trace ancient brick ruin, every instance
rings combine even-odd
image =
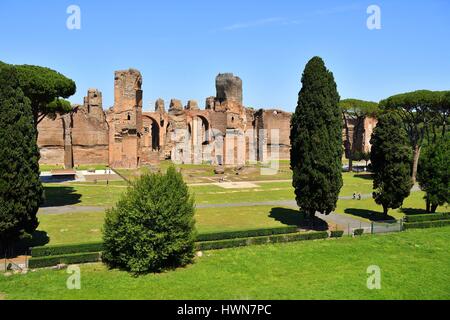
[[[210,163],[214,165],[242,165],[250,161],[267,161],[270,157],[274,146],[279,147],[277,156],[281,159],[289,159],[290,141],[289,137],[291,113],[275,109],[268,110],[245,108],[243,103],[242,80],[230,73],[220,74],[216,77],[216,96],[206,98],[205,108],[201,109],[196,101],[190,99],[184,107],[180,100],[171,99],[167,112],[163,99],[156,100],[154,112],[142,112],[143,103],[142,78],[140,72],[134,69],[115,71],[114,88],[114,106],[107,110],[103,110],[101,92],[95,89],[89,89],[82,105],[75,105],[72,113],[58,117],[54,120],[47,118],[39,124],[39,144],[42,164],[63,165],[67,168],[79,165],[102,164],[117,168],[135,168],[145,165],[156,164],[165,159],[187,163]],[[363,126],[352,124],[360,129],[352,133],[352,144],[360,150],[366,150],[370,148],[369,140],[375,123],[373,119],[363,119]]]

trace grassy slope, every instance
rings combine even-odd
[[[109,271],[101,264],[85,265],[81,266],[81,290],[66,290],[66,283],[68,275],[65,271],[42,270],[24,275],[0,277],[0,295],[5,294],[7,299],[450,299],[450,252],[447,247],[450,240],[450,227],[433,229],[409,231],[395,234],[370,236],[355,239],[347,238],[332,240],[306,241],[297,243],[257,246],[208,252],[204,257],[198,259],[195,264],[183,269],[156,275],[153,274],[136,278],[124,272],[113,270]],[[369,265],[378,265],[381,269],[381,290],[368,290],[366,286],[367,276],[366,271]]]

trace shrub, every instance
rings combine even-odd
[[[403,225],[405,230],[412,229],[423,229],[428,228],[439,227],[450,226],[450,220],[440,220],[436,221],[428,221],[416,222],[404,223]]]
[[[250,237],[265,236],[279,234],[283,234],[296,233],[298,229],[296,226],[289,226],[287,227],[280,227],[261,229],[248,230],[227,232],[211,233],[199,234],[197,237],[197,241],[201,242],[206,241],[211,241],[228,239],[243,238]]]
[[[31,254],[33,258],[35,257],[54,256],[72,254],[78,253],[95,252],[101,252],[103,247],[103,243],[99,242],[93,243],[88,243],[65,245],[52,245],[48,246],[36,247],[31,249]]]
[[[428,221],[445,220],[450,219],[450,212],[445,212],[447,213],[426,214],[416,215],[410,215],[405,217],[405,222],[417,222]]]
[[[296,241],[309,240],[320,239],[324,239],[328,237],[328,233],[325,231],[321,232],[297,233],[266,236],[245,238],[231,239],[212,241],[201,242],[197,243],[197,250],[211,250],[228,248],[252,245],[272,243],[291,242]]]
[[[193,261],[196,236],[194,226],[194,203],[187,186],[184,182],[181,174],[172,166],[168,169],[166,174],[158,173],[147,173],[133,183],[119,201],[115,207],[107,211],[103,235],[104,244],[103,253],[103,260],[111,267],[119,267],[137,274],[149,272],[159,272],[168,269],[186,265]]]
[[[330,237],[333,238],[339,238],[343,236],[344,232],[343,230],[334,230],[330,232]]]
[[[364,233],[364,229],[355,229],[353,232],[354,236],[360,236]]]
[[[46,267],[55,266],[59,264],[74,264],[81,263],[96,262],[100,261],[101,256],[99,252],[93,252],[89,253],[82,253],[62,255],[47,256],[34,258],[29,259],[28,268],[42,268]]]

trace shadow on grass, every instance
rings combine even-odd
[[[406,215],[414,215],[427,214],[426,210],[425,209],[409,208],[401,208],[401,210],[400,211]]]
[[[33,247],[43,246],[49,243],[50,239],[46,231],[35,231],[31,236],[20,240],[15,243],[7,248],[3,247],[0,247],[0,253],[2,258],[6,255],[7,258],[13,258],[22,255],[26,255],[30,254],[29,249]]]
[[[390,221],[395,222],[396,220],[395,218],[389,215],[385,216],[382,212],[379,212],[371,210],[363,209],[352,208],[348,208],[343,211],[347,214],[348,214],[366,219],[376,222],[379,221],[388,222]]]
[[[328,226],[327,222],[320,218],[315,216],[313,221],[311,221],[305,217],[305,214],[297,210],[278,207],[276,207],[271,209],[269,217],[283,224],[293,226],[297,226],[302,229],[311,230],[321,231],[328,230]]]
[[[65,186],[61,186],[59,187],[45,187],[45,200],[41,207],[53,207],[77,204],[81,202],[81,195],[77,193],[73,187]]]
[[[368,180],[373,180],[373,174],[368,173],[365,173],[361,174],[355,174],[354,177],[357,178]]]

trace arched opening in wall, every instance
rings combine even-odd
[[[155,151],[160,149],[160,130],[157,122],[153,120],[151,126],[152,147],[152,151],[153,149]]]
[[[201,116],[197,116],[196,119],[197,130],[198,138],[199,142],[203,145],[205,145],[209,144],[211,140],[210,137],[210,126],[208,121],[205,117]]]
[[[158,123],[159,122],[154,119],[150,117],[146,116],[143,117],[144,137],[143,136],[144,141],[143,146],[151,150],[152,151],[159,151],[160,147],[160,128]]]

